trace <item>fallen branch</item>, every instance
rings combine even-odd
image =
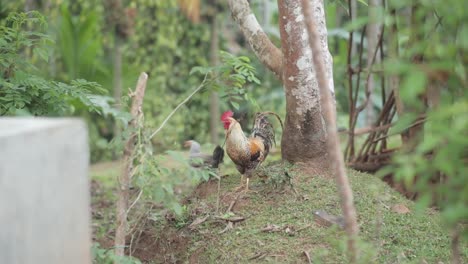
[[[240,194],[238,194],[233,201],[232,200],[227,210],[226,209],[226,213],[232,212],[232,210],[234,206],[238,200],[240,196]]]
[[[309,254],[305,249],[303,252],[306,257],[309,264],[312,264],[311,258]]]
[[[126,214],[128,215],[129,212],[132,208],[138,201],[140,199],[143,192],[143,189],[141,189],[138,195],[133,202],[128,208]]]
[[[215,218],[219,220],[223,220],[225,221],[234,223],[244,221],[245,219],[245,218],[241,216],[237,216],[225,217],[216,216]]]

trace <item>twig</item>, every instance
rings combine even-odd
[[[158,129],[154,132],[153,132],[149,138],[150,139],[154,137],[165,125],[167,122],[175,113],[181,106],[188,102],[189,99],[204,87],[208,76],[208,74],[206,74],[201,84],[186,98],[178,105],[174,109],[166,118],[162,123]]]
[[[312,226],[311,224],[308,224],[294,231],[297,232],[298,232],[308,228]]]
[[[218,233],[221,234],[222,234],[232,229],[233,229],[233,222],[228,222],[226,226],[223,230]]]
[[[131,209],[137,202],[140,198],[143,192],[143,189],[141,189],[137,197],[134,201],[129,207],[127,210],[126,214],[128,215],[128,214]]]
[[[307,259],[309,264],[313,264],[312,263],[309,253],[305,250],[303,250],[303,252]]]
[[[310,47],[313,52],[313,61],[318,84],[320,88],[321,106],[327,125],[327,134],[328,132],[327,144],[328,152],[335,169],[335,174],[339,192],[341,197],[341,205],[345,219],[345,225],[348,236],[348,245],[349,259],[350,263],[356,263],[358,256],[358,249],[356,246],[356,242],[358,234],[358,228],[356,216],[356,211],[353,202],[353,195],[345,169],[345,163],[340,148],[338,135],[336,129],[336,114],[330,93],[329,82],[325,79],[326,73],[324,62],[324,55],[319,42],[320,40],[316,23],[312,17],[312,9],[310,5],[314,5],[316,1],[302,0],[302,11],[304,15],[307,30],[309,37],[309,43]],[[313,6],[314,10],[317,6]]]
[[[244,221],[245,219],[244,217],[240,216],[225,217],[215,216],[215,219],[221,220],[229,222],[234,222],[232,223]]]
[[[227,213],[231,212],[231,211],[236,203],[240,196],[240,195],[239,193],[233,201],[232,200],[226,212]]]
[[[216,208],[216,214],[220,213],[219,212],[220,201],[220,197],[221,181],[221,176],[219,176],[218,179],[217,193]]]
[[[265,253],[258,253],[248,259],[249,260],[261,259],[267,256],[267,254]]]

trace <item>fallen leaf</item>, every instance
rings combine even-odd
[[[402,204],[397,204],[393,206],[392,206],[391,210],[396,213],[401,214],[406,214],[412,212],[409,209],[409,208]]]

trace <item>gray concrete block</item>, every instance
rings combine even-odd
[[[91,242],[90,221],[90,194],[88,175],[89,153],[87,138],[87,129],[85,123],[76,119],[14,118],[0,118],[0,263],[20,264],[74,264],[91,263],[90,246]]]

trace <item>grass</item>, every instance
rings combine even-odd
[[[304,251],[308,253],[313,263],[347,263],[344,253],[345,233],[337,227],[326,228],[317,224],[314,220],[313,211],[322,210],[334,215],[341,215],[338,195],[334,180],[320,175],[306,175],[301,171],[292,169],[295,193],[289,187],[275,188],[272,184],[262,183],[257,176],[251,182],[252,192],[239,198],[233,210],[234,215],[246,218],[223,233],[228,223],[214,218],[217,198],[216,182],[206,183],[188,199],[184,216],[169,221],[163,217],[151,222],[151,230],[154,234],[153,239],[160,241],[153,251],[165,257],[143,258],[147,263],[161,263],[171,259],[178,262],[201,263],[244,263],[249,262],[280,263],[303,263],[307,261]],[[450,262],[451,254],[450,238],[443,228],[438,212],[431,210],[418,210],[413,202],[406,199],[374,176],[350,170],[349,175],[353,190],[360,228],[361,263],[426,263]],[[231,216],[224,213],[237,194],[234,190],[239,183],[240,177],[231,166],[223,167],[223,174],[231,174],[221,180],[221,209],[219,215]],[[113,188],[109,178],[115,176],[115,166],[109,166],[107,170],[92,170],[92,177],[102,183],[102,187],[109,190]],[[277,182],[283,176],[284,166],[278,163],[267,167],[262,171]],[[211,215],[207,220],[192,230],[187,227],[193,221],[206,215]],[[398,213],[391,210],[394,205],[405,205],[411,212],[406,214]],[[111,216],[97,221],[93,219],[95,225],[103,225],[103,230],[112,227],[104,222],[111,220]],[[274,225],[280,230],[277,232],[262,232],[262,228]],[[463,259],[468,263],[468,246],[462,248]],[[115,199],[111,193],[95,199]],[[163,240],[169,241],[163,251],[161,244]],[[112,210],[103,209],[103,214],[114,212],[112,206]],[[110,232],[99,232],[96,236],[106,234]],[[184,241],[175,245],[177,238]],[[172,237],[165,236],[170,232]]]

